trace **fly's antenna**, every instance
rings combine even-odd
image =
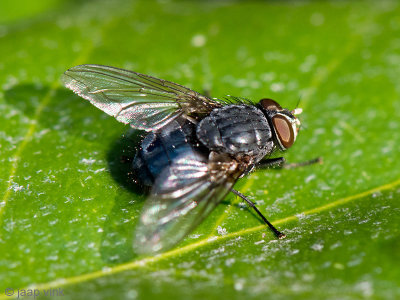
[[[298,99],[297,103],[295,107],[295,109],[299,108],[300,103],[302,98],[301,94]]]
[[[294,109],[290,112],[294,115],[298,115],[301,114],[303,110],[301,110],[303,109],[299,107],[301,99],[301,96],[299,96],[299,98],[295,107],[295,109]]]

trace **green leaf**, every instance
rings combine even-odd
[[[297,2],[103,1],[50,1],[18,11],[20,3],[6,4],[7,11],[0,9],[0,160],[0,299],[9,299],[5,288],[13,288],[15,297],[36,288],[43,299],[63,294],[63,299],[158,298],[190,299],[237,298],[316,298],[342,299],[363,298],[400,298],[400,179],[399,175],[400,113],[400,5],[396,2],[347,2],[343,1]],[[266,97],[274,98],[285,107],[293,108],[301,97],[303,128],[295,144],[285,155],[288,161],[298,162],[321,156],[325,163],[294,169],[258,171],[240,180],[235,187],[258,203],[260,209],[288,238],[278,241],[262,222],[232,194],[178,247],[154,257],[137,257],[132,249],[134,228],[146,195],[131,182],[128,165],[119,160],[124,155],[134,155],[134,133],[60,85],[59,78],[66,69],[83,62],[116,66],[167,79],[190,87],[201,92],[208,89],[216,98],[228,94],[257,100]]]

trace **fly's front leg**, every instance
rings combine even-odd
[[[323,162],[321,157],[318,157],[307,161],[296,163],[287,163],[285,159],[282,157],[277,157],[279,158],[275,158],[264,160],[258,163],[257,165],[257,169],[265,169],[275,167],[286,169],[291,169],[299,167],[301,167],[318,163],[320,164]]]
[[[282,168],[287,169],[292,169],[294,168],[306,166],[314,164],[322,164],[323,162],[322,157],[319,157],[306,161],[295,163],[286,163],[282,165]]]
[[[286,160],[282,157],[277,157],[279,158],[275,158],[263,160],[259,162],[256,166],[257,169],[265,169],[275,167],[283,167],[283,166],[286,162]]]

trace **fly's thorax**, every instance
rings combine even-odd
[[[300,121],[296,117],[296,115],[300,114],[302,110],[299,108],[294,109],[296,110],[291,111],[282,108],[278,103],[271,99],[263,99],[259,102],[258,106],[264,114],[268,120],[271,127],[273,133],[274,139],[277,145],[281,150],[285,150],[291,147],[294,143],[297,137],[298,132],[300,127]]]
[[[210,150],[219,153],[226,153],[236,157],[244,154],[258,159],[270,153],[274,148],[271,128],[267,118],[260,109],[252,105],[238,104],[240,105],[228,105],[221,108],[214,109],[211,114],[199,122],[196,129],[196,135],[200,142]]]

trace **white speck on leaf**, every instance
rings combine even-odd
[[[314,174],[310,174],[312,175],[307,176],[304,181],[306,182],[304,183],[308,183],[316,178],[316,175]]]
[[[10,188],[15,192],[18,192],[24,189],[24,186],[22,185],[18,185],[17,183],[13,183]]]
[[[277,83],[272,83],[270,87],[271,91],[276,92],[281,92],[283,91],[285,87],[284,83],[280,82],[275,82]]]
[[[225,265],[229,267],[235,262],[235,258],[230,258],[225,261]]]
[[[366,297],[371,297],[373,294],[373,287],[371,282],[367,281],[363,281],[359,283],[354,287],[357,289],[361,291],[365,298]]]
[[[319,243],[316,243],[312,245],[311,248],[316,251],[322,251],[322,250],[324,247],[324,245]]]
[[[297,254],[301,251],[299,249],[295,249],[293,250],[292,250],[290,254],[293,255]]]
[[[339,247],[342,246],[342,243],[339,241],[337,242],[331,246],[330,247],[331,250]]]
[[[227,233],[227,232],[226,228],[222,228],[221,226],[218,226],[217,229],[218,234],[221,235],[226,235]]]
[[[106,168],[100,168],[102,169],[98,169],[92,172],[95,174],[105,171],[106,171]]]
[[[59,220],[57,218],[56,220],[51,221],[50,220],[49,225],[52,226],[58,223]]]
[[[300,71],[304,73],[310,72],[315,64],[317,60],[315,55],[310,55],[306,57],[304,62],[299,66]]]
[[[104,267],[100,270],[104,273],[108,273],[112,271],[112,268],[108,267]]]
[[[274,80],[276,77],[275,73],[271,72],[266,73],[261,74],[261,76],[260,76],[262,81],[268,81],[266,82]]]
[[[82,165],[83,164],[90,165],[96,162],[96,160],[92,158],[87,158],[89,159],[84,158],[79,161]]]
[[[197,47],[203,47],[206,43],[206,36],[202,34],[198,34],[194,36],[193,35],[191,42],[192,46]]]
[[[295,215],[299,220],[306,218],[306,215],[304,213],[300,213]]]
[[[257,200],[256,203],[256,205],[261,206],[265,205],[265,201],[263,200]],[[265,192],[263,191],[262,191],[263,193]]]
[[[138,295],[138,292],[135,290],[130,290],[125,293],[126,299],[136,299]]]
[[[198,239],[201,235],[202,234],[193,234],[189,236],[191,237],[190,238],[194,239]]]
[[[213,255],[225,252],[225,247],[223,246],[217,249],[212,250],[211,253]]]
[[[56,261],[60,258],[56,255],[51,255],[53,256],[48,256],[47,255],[46,260],[52,261]]]
[[[358,257],[348,262],[347,265],[349,267],[353,267],[358,265],[361,264],[362,260],[363,262],[363,258],[362,257]]]
[[[245,279],[239,279],[235,281],[234,286],[235,290],[239,291],[243,290],[245,281],[243,280]]]
[[[372,197],[375,198],[382,196],[382,194],[379,190],[379,192],[376,192],[372,194]]]

